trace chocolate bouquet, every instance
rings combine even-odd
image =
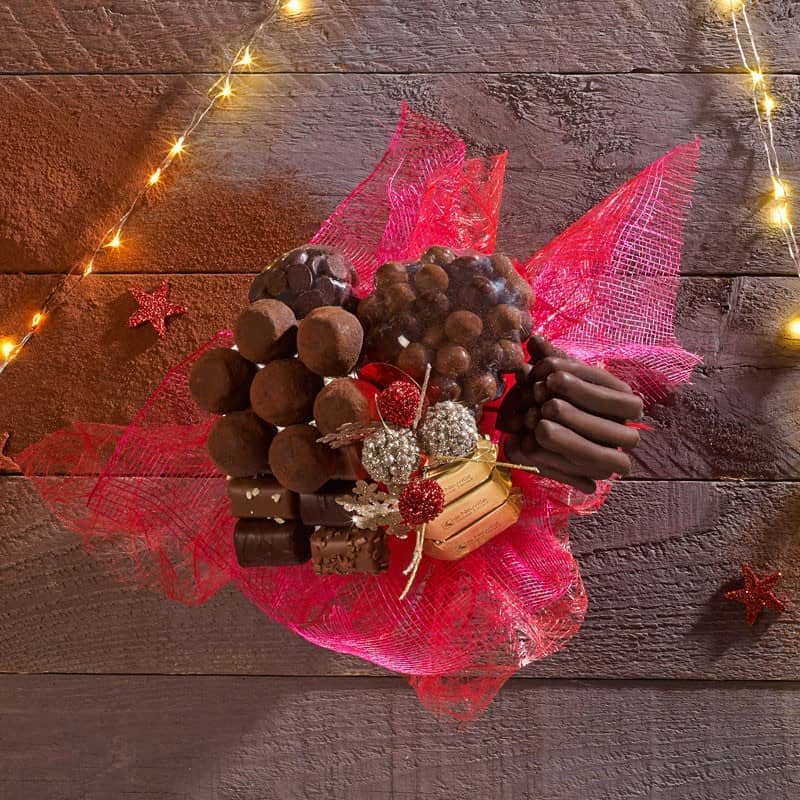
[[[641,411],[689,378],[697,357],[682,350],[671,331],[684,217],[688,207],[698,143],[677,148],[626,184],[523,264],[494,251],[505,158],[467,159],[463,141],[450,129],[404,107],[395,137],[373,173],[336,209],[311,242],[280,257],[256,278],[232,332],[225,330],[170,372],[128,428],[83,424],[45,438],[18,459],[58,515],[116,575],[189,604],[202,603],[229,581],[277,621],[318,645],[355,655],[408,676],[426,706],[460,720],[476,718],[506,679],[521,667],[562,647],[579,627],[586,609],[585,592],[567,541],[568,518],[600,507],[614,478],[630,470],[628,450],[638,444]],[[42,478],[50,473],[73,476],[71,482]]]

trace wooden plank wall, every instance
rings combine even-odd
[[[0,380],[0,429],[12,432],[12,453],[73,420],[126,421],[172,363],[235,316],[251,274],[285,248],[302,241],[373,164],[387,142],[401,99],[459,129],[476,155],[510,148],[500,245],[523,258],[670,146],[699,134],[703,141],[695,208],[688,227],[677,326],[681,341],[706,359],[689,388],[655,415],[633,477],[618,487],[604,510],[573,525],[572,539],[591,598],[586,625],[565,651],[523,671],[471,729],[458,732],[428,717],[404,682],[360,661],[315,648],[279,628],[230,590],[193,611],[113,583],[48,514],[28,483],[17,474],[0,475],[0,798],[14,800],[132,797],[152,800],[237,798],[671,798],[796,798],[800,781],[800,626],[795,608],[745,629],[740,608],[722,600],[742,561],[785,572],[782,595],[799,602],[800,350],[784,333],[785,321],[800,310],[799,284],[777,234],[764,224],[765,170],[727,22],[707,0],[492,0],[424,2],[405,0],[310,0],[308,14],[277,18],[258,42],[258,69],[242,80],[229,108],[212,114],[158,198],[134,217],[120,255],[108,260]],[[216,71],[261,12],[257,0],[122,0],[106,5],[91,0],[10,0],[0,6],[0,334],[20,328],[55,279],[96,240],[195,106]],[[751,5],[780,106],[777,144],[791,177],[797,177],[800,16],[791,0],[764,0]],[[124,327],[133,306],[127,286],[155,287],[166,272],[189,314],[172,322],[168,339]]]

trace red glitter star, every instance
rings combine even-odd
[[[166,325],[166,318],[187,313],[188,309],[183,306],[171,303],[169,299],[170,285],[165,280],[158,289],[151,294],[136,288],[128,289],[139,305],[139,309],[132,314],[128,321],[128,327],[135,327],[148,322],[154,327],[160,337],[165,337],[167,332]]]
[[[0,472],[4,471],[9,472],[21,472],[20,468],[13,459],[5,454],[10,436],[8,432],[0,433]]]
[[[752,625],[763,608],[768,608],[778,612],[784,612],[786,608],[785,604],[773,594],[772,589],[782,577],[780,572],[775,572],[760,579],[748,564],[744,563],[741,566],[744,582],[744,588],[729,591],[724,594],[725,598],[743,603],[746,609],[745,620],[748,625]]]

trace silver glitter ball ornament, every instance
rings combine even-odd
[[[390,425],[378,429],[363,440],[361,461],[365,469],[373,480],[386,484],[404,484],[409,481],[412,473],[419,467],[420,459],[419,447],[415,437],[411,430],[397,426]]]
[[[478,442],[479,434],[475,417],[467,407],[454,401],[442,401],[432,406],[428,411],[419,429],[419,436],[423,451],[430,456],[445,459],[466,456],[474,450]]]

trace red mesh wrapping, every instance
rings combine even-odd
[[[581,625],[587,602],[580,575],[567,543],[568,516],[592,511],[603,503],[610,483],[589,498],[560,484],[521,472],[514,475],[525,497],[520,522],[459,562],[423,559],[412,593],[400,602],[412,541],[393,539],[390,569],[385,575],[313,576],[311,566],[240,569],[233,551],[225,483],[206,455],[205,441],[214,418],[195,408],[187,389],[191,363],[207,348],[232,343],[225,331],[171,371],[128,428],[82,424],[50,436],[24,452],[18,460],[60,519],[83,537],[88,550],[105,561],[114,574],[188,604],[202,603],[229,579],[272,618],[319,645],[362,658],[408,676],[426,707],[463,722],[476,718],[508,677],[521,667],[562,647]],[[697,357],[682,350],[672,335],[672,319],[684,221],[698,143],[678,148],[644,170],[534,256],[522,268],[537,290],[534,320],[539,331],[576,356],[604,365],[635,384],[650,402],[689,377]],[[495,241],[505,159],[464,160],[465,144],[453,131],[404,107],[395,136],[378,166],[324,224],[314,240],[340,247],[355,261],[364,291],[382,261],[415,257],[431,243],[491,252]],[[497,439],[489,412],[481,424]]]

